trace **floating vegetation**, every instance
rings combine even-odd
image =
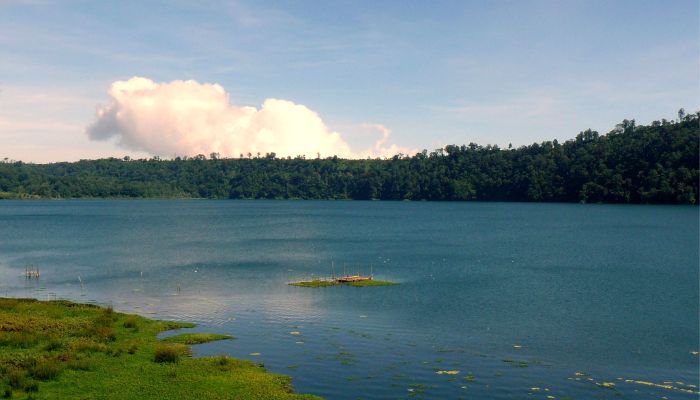
[[[407,390],[410,394],[410,396],[412,396],[421,395],[425,393],[426,389],[426,385],[422,384],[410,384]]]
[[[355,364],[355,355],[352,353],[345,351],[341,351],[335,355],[335,359],[341,361],[339,362],[343,365],[351,365]]]
[[[297,331],[293,331],[289,332],[290,335],[294,335],[296,336],[301,335],[301,332]]]
[[[458,370],[438,370],[437,369],[436,374],[441,375],[445,374],[448,375],[456,375],[460,373],[460,371]]]
[[[248,354],[251,356],[259,356],[262,354],[259,352],[252,352]]]
[[[509,364],[513,367],[523,368],[527,368],[529,365],[527,361],[521,360],[503,359],[502,361]]]
[[[388,281],[378,280],[372,279],[353,281],[327,280],[323,279],[314,279],[309,281],[301,281],[289,282],[288,284],[292,286],[307,287],[312,287],[312,288],[343,285],[347,285],[356,287],[375,286],[385,286],[396,285],[399,283]]]
[[[683,382],[679,381],[665,381],[662,383],[657,383],[649,381],[632,379],[625,379],[618,376],[617,381],[630,384],[634,384],[663,389],[672,390],[693,394],[700,394],[695,385],[687,385]],[[600,388],[613,389],[617,387],[617,383],[603,381],[599,383],[588,374],[583,372],[576,372],[575,374],[576,378],[567,378],[570,379],[574,379],[580,381],[585,380],[593,383]]]
[[[310,280],[312,281],[307,281],[289,282],[288,284],[292,286],[309,287],[317,287],[334,286],[340,284],[338,283],[333,281],[321,280]]]
[[[682,392],[694,394],[700,394],[700,392],[693,390],[694,384],[692,388],[687,388],[675,386],[671,383],[665,383],[661,384],[648,381],[629,379],[625,379],[624,382],[627,383],[637,384],[641,385],[648,386],[665,389],[681,391]],[[685,383],[678,381],[674,383],[682,387]]]
[[[446,348],[439,348],[435,351],[438,353],[463,353],[466,351],[459,349],[450,348],[444,347]]]
[[[474,382],[475,380],[475,376],[471,374],[467,375],[462,379],[467,382]]]

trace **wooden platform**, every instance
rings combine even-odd
[[[373,276],[350,275],[349,275],[345,276],[342,276],[335,279],[336,281],[341,282],[352,282],[363,281],[372,280]]]

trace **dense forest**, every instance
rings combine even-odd
[[[678,121],[655,121],[647,126],[637,126],[634,120],[625,120],[604,136],[588,129],[562,144],[556,140],[510,149],[472,144],[460,146],[452,145],[430,152],[424,151],[413,156],[399,155],[389,159],[346,160],[335,157],[314,159],[296,158],[277,158],[274,153],[238,159],[219,158],[217,154],[163,160],[159,158],[133,160],[127,157],[44,164],[33,164],[5,159],[0,165],[0,198],[91,198],[95,197],[249,199],[338,199],[519,201],[694,204],[698,202],[700,113],[686,115],[681,109]]]

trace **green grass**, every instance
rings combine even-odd
[[[293,286],[308,287],[321,287],[341,285],[346,285],[358,287],[373,286],[382,286],[397,285],[398,283],[394,282],[378,280],[369,280],[350,282],[324,281],[318,280],[314,280],[308,281],[294,282],[289,284]]]
[[[394,282],[378,280],[367,280],[365,281],[360,281],[345,283],[348,285],[357,287],[374,286],[383,286],[396,285],[399,283]]]
[[[289,377],[269,373],[257,364],[224,356],[192,358],[190,344],[231,338],[225,335],[189,333],[158,340],[156,335],[167,330],[193,327],[193,324],[151,320],[139,316],[122,314],[107,308],[61,301],[44,302],[26,299],[0,299],[0,397],[9,398],[64,399],[152,399],[175,398],[220,399],[318,399],[314,396],[293,394]]]
[[[234,337],[227,335],[208,333],[186,333],[168,337],[161,340],[165,342],[186,344],[187,345],[200,344],[214,341],[232,339]]]
[[[294,282],[289,284],[293,286],[306,287],[319,287],[334,286],[339,284],[340,283],[333,281],[329,281],[314,280],[310,281],[308,281]]]

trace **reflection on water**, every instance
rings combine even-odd
[[[195,346],[195,355],[228,354],[261,362],[273,371],[293,376],[295,389],[335,398],[588,398],[697,398],[698,348],[698,208],[660,207],[458,203],[138,201],[66,201],[58,202],[0,202],[0,294],[67,299],[113,305],[116,309],[152,317],[197,322],[197,330],[229,333],[238,339]],[[376,278],[400,281],[398,286],[357,288],[341,286],[315,289],[287,286],[286,281],[312,275],[329,275],[332,261],[339,271],[373,267]],[[26,280],[20,276],[26,264],[40,265],[42,275],[40,280]]]

